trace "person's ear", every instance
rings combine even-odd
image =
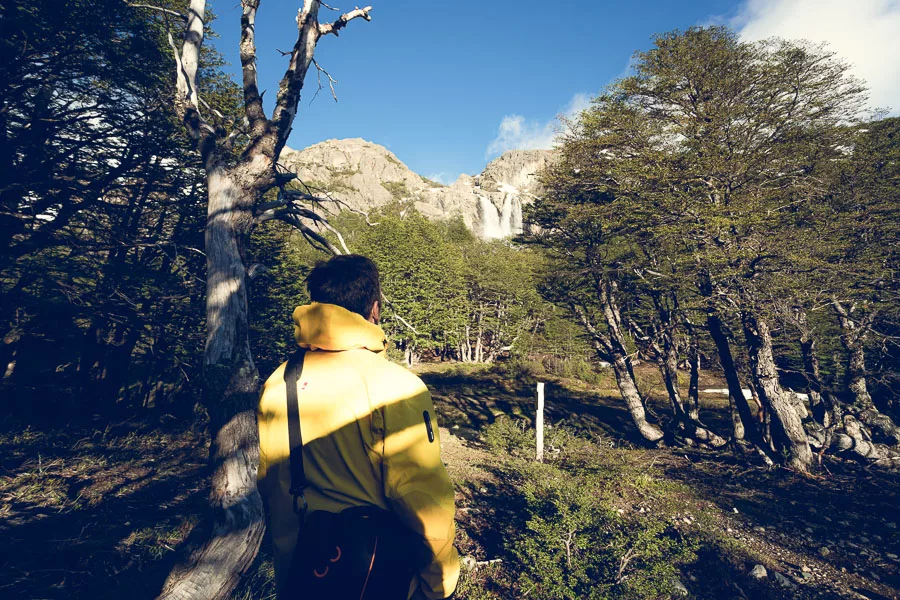
[[[375,324],[380,324],[380,303],[377,299],[373,304],[371,312],[368,320]]]

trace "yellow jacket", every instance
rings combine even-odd
[[[459,560],[454,546],[454,491],[441,458],[437,426],[430,393],[418,377],[404,368],[385,359],[386,338],[380,327],[341,307],[328,304],[314,303],[296,308],[293,314],[295,338],[300,346],[308,349],[298,387],[305,473],[309,486],[304,493],[309,509],[336,512],[355,506],[374,506],[395,512],[411,530],[423,536],[434,555],[433,562],[420,572],[416,583],[427,598],[445,598],[454,591],[459,575]],[[285,362],[269,377],[263,388],[258,409],[260,452],[258,487],[268,503],[270,532],[274,543],[276,584],[280,591],[299,530],[300,520],[293,510],[290,488],[289,448],[284,377]],[[435,442],[429,442],[423,412],[430,412]]]

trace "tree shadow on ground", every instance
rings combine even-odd
[[[826,564],[839,573],[849,588],[870,597],[895,597],[900,584],[900,536],[897,529],[900,524],[900,479],[896,474],[837,459],[826,459],[818,475],[805,476],[783,469],[770,470],[749,465],[746,457],[686,448],[681,454],[685,460],[665,460],[660,465],[666,476],[690,486],[747,528],[746,543],[764,554],[778,547],[785,563],[801,572],[803,565]]]
[[[126,587],[131,596],[155,597],[175,560],[175,549],[196,524],[208,492],[206,458],[209,444],[203,435],[188,427],[131,421],[118,424],[37,429],[6,421],[0,435],[0,516],[0,534],[5,538],[0,556],[0,596],[7,598],[119,598]]]
[[[460,370],[425,373],[420,375],[432,392],[441,425],[452,429],[457,428],[479,430],[503,415],[526,419],[529,423],[533,422],[536,411],[536,377],[500,367],[469,372]],[[643,440],[619,398],[590,388],[574,389],[555,377],[541,377],[545,384],[545,423],[564,423],[575,430],[597,437],[610,438],[635,444],[642,444]]]
[[[782,469],[765,470],[754,455],[739,455],[725,449],[714,451],[677,447],[647,452],[666,478],[683,484],[695,491],[697,498],[715,505],[724,548],[702,547],[695,570],[699,583],[686,582],[692,590],[700,584],[706,597],[767,598],[811,597],[844,598],[848,597],[895,598],[900,587],[900,534],[896,531],[900,521],[900,480],[895,474],[828,457],[818,475],[807,477]],[[489,369],[468,373],[455,369],[422,375],[431,388],[444,425],[475,429],[476,435],[460,437],[478,440],[477,432],[503,414],[532,421],[535,408],[535,378]],[[466,534],[461,549],[484,554],[476,559],[489,559],[502,553],[506,532],[523,530],[521,493],[497,472],[488,482],[461,483],[462,502],[477,509],[461,511],[458,522]],[[568,425],[597,437],[641,444],[619,397],[583,388],[572,389],[566,380],[551,380],[547,392],[548,421],[565,420]],[[731,422],[727,400],[700,396],[704,405],[703,420],[718,431],[727,432]],[[749,571],[760,562],[770,568],[769,577],[761,582],[748,578]],[[662,416],[667,409],[663,399],[651,397],[650,406]],[[789,580],[783,588],[775,580],[774,569]],[[492,459],[483,469],[491,472]]]

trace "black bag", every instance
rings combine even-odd
[[[381,600],[405,600],[416,571],[428,562],[423,552],[424,544],[393,513],[374,507],[356,507],[336,513],[316,510],[308,513],[303,492],[307,485],[302,459],[302,437],[300,428],[297,383],[302,372],[305,350],[301,349],[290,358],[283,377],[286,384],[290,452],[291,488],[295,510],[304,522],[299,533],[286,584],[287,597],[310,600]]]

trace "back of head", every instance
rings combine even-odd
[[[327,261],[318,262],[307,278],[307,286],[311,301],[337,305],[369,319],[375,302],[380,300],[381,292],[379,275],[376,265],[369,259],[363,256],[353,254],[336,256]]]

